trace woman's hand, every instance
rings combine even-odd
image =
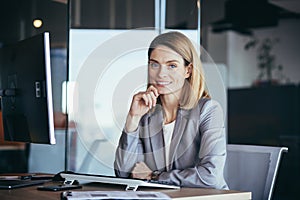
[[[145,92],[140,92],[134,95],[132,101],[128,115],[126,121],[125,128],[127,132],[130,132],[135,131],[142,116],[147,113],[150,109],[156,105],[158,96],[159,96],[158,91],[154,86],[150,86]]]
[[[145,92],[140,92],[134,95],[133,98],[129,112],[130,115],[135,116],[142,116],[147,113],[150,109],[156,105],[157,100],[158,96],[159,96],[158,91],[155,87],[151,85]]]
[[[151,178],[152,171],[151,170],[144,162],[139,162],[137,163],[136,163],[132,171],[132,178],[143,179],[145,179],[150,180]]]

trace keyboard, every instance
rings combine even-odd
[[[144,180],[138,179],[124,178],[111,176],[99,175],[91,174],[71,173],[65,173],[63,172],[59,175],[66,180],[64,182],[81,181],[95,182],[106,183],[110,184],[127,185],[126,190],[131,190],[136,191],[139,186],[146,187],[154,187],[172,189],[180,189],[180,186],[175,185],[167,182],[165,182],[154,180]]]

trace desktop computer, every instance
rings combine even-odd
[[[52,96],[51,66],[50,59],[50,33],[44,32],[17,42],[17,43],[4,46],[0,49],[0,95],[2,120],[4,136],[4,140],[14,142],[20,142],[26,144],[27,149],[33,143],[52,145],[56,143],[54,132],[53,101]],[[26,178],[22,177],[0,176],[0,188],[5,188],[10,189],[32,185],[41,184],[47,181],[51,180],[52,176],[31,176]],[[29,152],[29,149],[24,150]]]
[[[55,144],[53,109],[50,55],[50,37],[48,32],[45,32],[10,45],[4,46],[0,51],[1,62],[0,65],[0,93],[1,101],[2,121],[4,129],[4,138],[6,141],[10,141],[30,143]]]

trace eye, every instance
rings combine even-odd
[[[158,68],[160,65],[159,64],[154,62],[150,62],[149,65],[151,68]]]
[[[172,69],[177,68],[177,65],[173,64],[170,64],[169,67],[170,68]]]

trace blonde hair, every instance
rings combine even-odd
[[[181,95],[180,103],[180,107],[186,109],[190,109],[196,106],[201,98],[208,97],[209,99],[209,94],[207,90],[206,90],[204,73],[201,61],[199,56],[192,42],[183,34],[179,32],[172,31],[160,35],[155,38],[151,43],[148,50],[148,60],[149,60],[152,52],[156,47],[161,46],[165,46],[171,49],[183,57],[186,68],[190,64],[192,68],[191,75],[187,79],[183,87],[183,91]]]

